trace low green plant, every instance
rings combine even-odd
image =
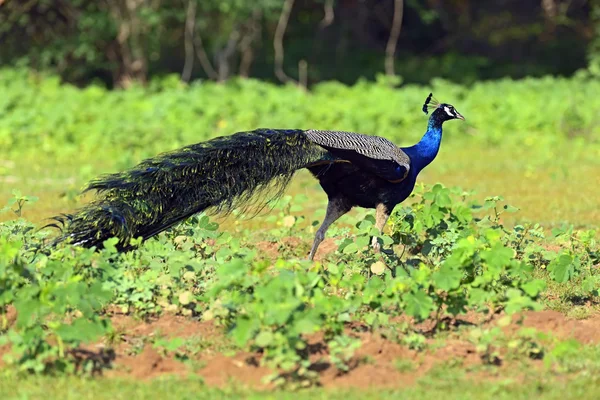
[[[2,314],[4,334],[0,338],[0,345],[10,344],[12,351],[4,357],[6,362],[16,365],[19,371],[43,372],[50,371],[73,371],[74,366],[72,362],[70,350],[84,343],[89,343],[100,338],[110,330],[110,322],[101,316],[100,312],[110,298],[110,293],[106,291],[100,281],[86,281],[90,274],[86,271],[97,258],[88,250],[80,252],[75,256],[71,252],[59,251],[49,257],[40,255],[31,260],[21,256],[22,242],[8,242],[3,236],[0,241],[0,314]],[[13,325],[7,327],[5,315],[8,306],[14,307],[16,319]]]
[[[20,191],[16,189],[12,191],[13,197],[8,200],[8,204],[4,208],[0,209],[0,213],[10,211],[14,212],[17,217],[21,217],[23,209],[26,204],[32,204],[38,201],[38,197],[34,196],[26,196],[22,195]],[[16,208],[12,209],[14,205]]]
[[[359,331],[380,335],[420,352],[429,346],[427,338],[454,327],[448,323],[471,311],[487,317],[502,310],[509,315],[542,308],[539,300],[549,285],[567,284],[590,300],[597,297],[598,270],[589,266],[596,261],[598,249],[593,234],[565,231],[550,238],[563,250],[546,250],[544,233],[538,225],[503,226],[504,213],[517,211],[498,197],[490,197],[479,205],[468,192],[438,184],[431,187],[418,186],[406,205],[395,210],[383,234],[375,230],[372,213],[345,217],[355,228],[338,227],[340,247],[323,262],[307,262],[302,250],[290,248],[275,261],[256,252],[257,237],[244,230],[225,232],[207,215],[198,215],[144,243],[134,241],[135,249],[126,253],[117,253],[114,238],[106,241],[101,252],[65,245],[39,252],[46,235],[22,218],[0,224],[0,305],[2,341],[13,348],[7,360],[20,371],[53,372],[77,370],[73,352],[81,345],[104,339],[108,347],[119,343],[107,317],[116,310],[144,320],[168,313],[214,321],[227,332],[228,349],[245,349],[275,372],[270,378],[276,384],[294,387],[318,384],[317,364],[326,362],[343,375],[361,362],[355,351],[361,346]],[[480,330],[477,337],[471,335],[485,362],[492,365],[507,356],[535,358],[548,353],[538,337],[527,333],[508,342],[495,330]],[[258,234],[269,241],[277,235],[296,235],[309,242],[312,234],[302,221],[302,199],[284,198],[274,206],[282,219],[294,214],[294,224]],[[193,345],[183,339],[159,337],[151,342],[159,351],[199,367],[195,354],[206,345]],[[563,283],[557,281],[561,256],[577,257],[580,261]],[[381,253],[374,253],[370,245],[373,237],[383,246]],[[140,345],[131,347],[133,354],[149,342],[141,338]],[[9,320],[8,310],[16,312],[16,321]],[[497,349],[510,349],[501,356]]]

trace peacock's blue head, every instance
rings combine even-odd
[[[422,109],[425,114],[428,114],[430,110],[434,109],[430,118],[439,122],[442,123],[449,120],[455,119],[459,119],[464,121],[466,119],[450,104],[444,103],[440,103],[432,97],[432,93],[430,93],[425,102]]]

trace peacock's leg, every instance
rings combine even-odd
[[[330,226],[338,219],[349,211],[350,209],[341,198],[335,198],[329,200],[326,213],[324,220],[322,224],[317,231],[315,237],[312,248],[309,255],[309,260],[312,261],[320,244],[324,239],[327,231]]]
[[[383,204],[378,204],[376,208],[376,221],[375,225],[381,234],[385,225],[390,215],[387,207]],[[376,253],[380,251],[380,243],[378,242],[376,237],[372,237],[372,248]]]

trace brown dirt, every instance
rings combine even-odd
[[[138,379],[149,379],[164,375],[184,376],[194,373],[202,377],[207,385],[218,386],[224,386],[232,380],[257,388],[265,388],[269,386],[261,383],[261,378],[267,375],[272,371],[264,367],[259,366],[252,354],[241,352],[229,357],[219,352],[219,346],[228,343],[221,329],[210,322],[198,321],[179,316],[165,315],[147,322],[139,321],[131,317],[123,315],[114,315],[111,320],[117,332],[121,333],[121,343],[115,346],[116,358],[111,367],[104,375],[110,377],[132,377]],[[177,337],[189,339],[194,338],[202,346],[202,350],[197,354],[189,356],[194,362],[195,369],[176,359],[174,354],[165,354],[154,348],[147,338],[163,337],[168,339]],[[138,354],[131,354],[132,347],[143,345],[143,350]],[[146,343],[141,342],[146,339]]]
[[[128,316],[113,316],[113,324],[124,333],[123,342],[116,346],[116,358],[111,369],[106,372],[105,376],[126,376],[138,379],[149,379],[164,375],[184,376],[188,374],[200,375],[210,386],[223,386],[234,381],[257,389],[270,388],[262,379],[274,371],[260,365],[260,355],[241,352],[229,357],[214,347],[214,343],[226,342],[221,330],[210,322],[201,322],[175,316],[165,316],[150,322],[139,322]],[[441,347],[418,352],[369,332],[358,332],[349,329],[349,333],[361,339],[362,345],[350,362],[351,370],[344,374],[329,364],[327,347],[319,335],[311,337],[309,348],[313,369],[319,373],[319,383],[325,387],[353,387],[357,388],[378,387],[399,387],[413,384],[433,368],[445,363],[458,363],[466,372],[471,367],[483,366],[483,362],[474,345],[460,336],[448,338]],[[546,332],[550,332],[560,339],[573,338],[585,344],[600,343],[600,315],[584,320],[572,320],[557,312],[551,311],[525,312],[505,329],[510,335],[522,327],[529,327]],[[211,344],[193,357],[199,367],[194,369],[177,360],[171,355],[161,354],[147,342],[139,355],[128,354],[136,339],[158,335],[169,337],[199,337]],[[473,313],[457,324],[468,323],[481,324],[483,320]],[[504,360],[496,367],[500,370],[510,371],[516,364]],[[410,368],[397,368],[398,360],[408,360]],[[530,360],[531,367],[541,367],[542,361]],[[467,373],[481,378],[482,371]],[[483,323],[483,326],[493,326],[495,321]]]
[[[191,374],[202,377],[207,385],[221,387],[234,382],[257,389],[269,389],[272,385],[264,383],[263,379],[274,371],[260,365],[261,355],[242,352],[229,356],[223,353],[231,348],[221,328],[211,323],[168,314],[149,321],[141,321],[129,316],[114,312],[110,316],[118,338],[112,346],[114,354],[105,351],[109,345],[99,344],[88,346],[78,353],[82,358],[89,357],[103,362],[102,374],[107,377],[124,377],[145,380],[168,375],[183,377]],[[522,366],[521,361],[513,361],[500,357],[493,373],[479,367],[485,365],[475,346],[453,328],[465,324],[493,327],[502,315],[497,315],[490,321],[479,314],[471,313],[447,324],[454,329],[440,347],[434,339],[428,339],[429,348],[420,352],[366,331],[359,326],[349,326],[347,332],[361,340],[362,344],[350,362],[350,371],[343,373],[329,363],[328,350],[321,335],[311,335],[309,342],[309,353],[313,370],[318,372],[319,382],[323,387],[358,388],[378,387],[383,388],[410,386],[434,368],[446,363],[458,364],[471,379],[499,379],[502,373],[515,374]],[[559,339],[573,338],[584,344],[600,344],[600,314],[584,320],[570,319],[557,311],[547,311],[525,312],[512,318],[512,323],[503,329],[509,335],[514,334],[522,327],[530,327],[543,332],[551,333]],[[186,338],[194,342],[197,350],[184,352],[189,359],[189,363],[182,362],[172,353],[165,352],[152,345],[154,338]],[[526,360],[528,369],[543,368],[543,360]],[[12,325],[17,315],[13,308],[8,309],[8,319]],[[427,322],[418,326],[424,332],[431,331],[433,324]],[[0,358],[10,349],[5,345],[0,351]]]
[[[256,247],[260,250],[263,256],[272,260],[276,260],[280,255],[280,246],[283,245],[292,248],[303,246],[312,246],[312,243],[306,243],[302,240],[296,237],[285,237],[276,242],[267,241],[263,241],[256,243]],[[334,238],[326,238],[320,245],[314,257],[315,261],[321,261],[336,250],[338,246],[336,243]]]
[[[194,336],[209,337],[217,334],[218,330],[211,322],[206,322],[194,320],[183,317],[170,314],[165,314],[158,318],[147,321],[140,321],[127,315],[119,314],[115,313],[111,318],[111,321],[115,330],[123,332],[128,336],[133,337],[164,335],[168,337],[179,337],[188,338]]]
[[[115,369],[106,373],[107,377],[116,376],[127,376],[138,379],[147,379],[165,375],[170,375],[183,376],[187,374],[188,370],[185,364],[172,358],[162,356],[158,351],[147,345],[146,345],[141,353],[137,355],[132,355],[117,353],[117,360],[115,363]]]
[[[377,335],[366,333],[359,335],[362,345],[356,352],[354,359],[350,364],[352,368],[348,373],[341,373],[334,367],[330,366],[321,372],[320,383],[325,387],[355,387],[359,388],[378,387],[382,388],[412,385],[423,373],[417,369],[404,373],[397,369],[394,363],[399,359],[417,362],[418,353],[396,343],[384,339]],[[326,353],[321,356],[327,357]]]
[[[261,255],[269,259],[276,260],[279,256],[279,243],[277,242],[262,241],[255,244],[257,249],[261,251]]]
[[[111,319],[119,338],[117,343],[113,344],[114,355],[107,359],[102,374],[107,377],[126,377],[145,380],[168,375],[183,377],[192,374],[202,377],[207,385],[221,387],[233,382],[257,389],[267,389],[272,386],[263,382],[263,378],[274,371],[260,365],[261,355],[242,352],[230,356],[222,354],[228,343],[221,329],[210,322],[199,321],[180,316],[168,315],[149,321],[141,321],[125,315],[114,313]],[[412,385],[432,369],[445,363],[457,363],[474,379],[496,379],[499,371],[512,371],[517,366],[516,362],[502,360],[497,367],[496,374],[488,373],[476,368],[483,365],[483,360],[473,344],[461,337],[459,333],[451,334],[441,347],[431,346],[426,350],[419,352],[372,333],[362,331],[355,326],[347,332],[361,339],[362,345],[356,352],[350,363],[351,370],[343,374],[328,362],[328,350],[321,335],[313,335],[309,341],[310,359],[319,375],[319,382],[323,387],[364,388],[372,387],[387,388]],[[585,320],[573,320],[556,311],[524,312],[512,319],[512,323],[503,329],[509,334],[515,333],[522,327],[530,327],[544,332],[548,332],[561,339],[573,338],[584,344],[600,343],[600,314]],[[199,346],[196,353],[187,354],[192,363],[187,364],[177,359],[174,354],[164,352],[152,345],[153,338],[166,338],[180,337],[192,340]],[[487,327],[494,326],[500,315],[496,316],[493,321],[487,321],[477,314],[469,314],[448,325],[475,324]],[[82,354],[100,359],[100,353],[105,354],[106,346],[97,344],[81,350]],[[533,368],[541,368],[543,361],[529,360],[528,365]],[[17,314],[9,309],[9,319],[13,322]],[[426,322],[422,327],[424,332],[430,327]],[[1,348],[0,354],[7,352],[9,348]],[[398,360],[404,364],[404,368],[398,368]],[[428,339],[429,344],[435,344],[434,339]]]
[[[315,261],[321,261],[329,255],[337,250],[338,246],[336,243],[336,240],[332,238],[327,238],[329,239],[324,239],[317,250],[316,254],[315,255]]]
[[[270,384],[263,382],[263,378],[272,373],[270,369],[260,366],[255,358],[243,352],[232,357],[228,357],[223,355],[215,355],[204,359],[205,365],[198,373],[203,379],[206,384],[212,386],[222,387],[233,381],[240,383],[246,386],[258,389],[263,389],[273,387]]]
[[[564,315],[557,311],[546,310],[537,312],[526,312],[522,314],[524,318],[522,326],[534,328],[539,331],[553,333],[557,338],[564,339],[572,338],[584,344],[593,344],[600,343],[600,315],[595,315],[588,319],[580,320],[569,319]],[[513,324],[509,326],[514,328],[518,325]]]
[[[16,310],[13,305],[9,305],[6,310],[6,314],[5,315],[7,323],[7,327],[11,327],[15,323],[17,316]],[[6,353],[7,355],[10,351],[10,344],[5,344],[7,345],[0,346],[0,369],[4,367],[5,365],[3,358]],[[3,333],[0,329],[0,335]],[[2,322],[0,318],[0,325]]]

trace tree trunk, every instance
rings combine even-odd
[[[111,61],[117,64],[113,74],[114,83],[116,87],[126,88],[135,82],[145,83],[147,79],[147,60],[142,43],[143,32],[142,31],[142,24],[137,14],[138,8],[144,5],[145,0],[106,0],[108,8],[112,16],[118,24],[118,31],[117,36],[109,48],[108,56]]]

